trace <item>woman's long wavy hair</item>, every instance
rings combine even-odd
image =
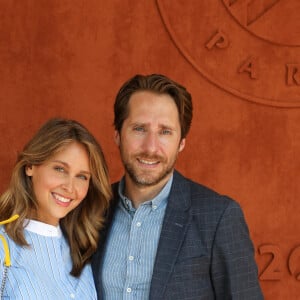
[[[89,131],[77,121],[59,118],[54,118],[45,123],[34,136],[25,146],[23,150],[19,155],[15,166],[13,170],[9,187],[0,197],[0,215],[2,220],[10,217],[15,214],[19,214],[19,218],[15,221],[6,225],[6,232],[18,245],[28,245],[24,236],[24,220],[32,217],[37,208],[37,202],[34,193],[31,178],[26,175],[25,170],[26,166],[33,165],[41,165],[53,155],[57,153],[72,142],[76,142],[82,144],[85,148],[89,156],[91,175],[88,192],[84,200],[73,210],[60,220],[60,225],[64,234],[68,241],[70,246],[70,251],[73,264],[71,272],[72,276],[79,276],[86,263],[90,261],[91,255],[95,252],[99,238],[99,231],[102,227],[104,219],[104,214],[111,198],[111,189],[107,165],[101,148],[97,141]]]

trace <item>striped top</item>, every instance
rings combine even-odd
[[[103,288],[103,299],[116,300],[137,300],[147,300],[149,295],[154,263],[158,245],[161,229],[172,181],[172,177],[159,194],[153,199],[142,204],[136,210],[132,205],[131,201],[123,195],[124,179],[120,182],[119,189],[120,201],[116,210],[109,236],[106,245],[102,270]]]
[[[0,225],[0,233],[4,235],[9,245],[11,260],[11,265],[8,269],[6,283],[3,296],[10,299],[27,300],[56,299],[54,300],[69,299],[97,299],[90,265],[85,266],[79,278],[73,277],[70,273],[72,266],[68,243],[63,236],[60,228],[36,221],[30,220],[24,231],[25,237],[31,247],[22,247],[15,244],[4,231],[4,227]],[[3,276],[3,267],[4,249],[0,241],[0,283],[2,282]]]

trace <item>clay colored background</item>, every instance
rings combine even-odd
[[[123,172],[117,148],[113,143],[112,110],[115,94],[122,83],[136,73],[162,73],[180,82],[188,88],[193,95],[194,107],[194,118],[185,150],[180,154],[177,169],[185,175],[235,199],[242,205],[255,246],[261,285],[266,299],[300,299],[300,252],[299,222],[300,118],[300,35],[299,1],[273,0],[205,0],[200,1],[144,0],[111,1],[95,0],[83,1],[73,0],[0,1],[0,123],[1,137],[0,160],[0,192],[6,188],[11,170],[18,152],[38,127],[50,117],[59,116],[77,119],[89,128],[99,140],[107,157],[112,181],[119,179]]]

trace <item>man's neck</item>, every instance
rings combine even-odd
[[[130,199],[131,200],[134,207],[138,209],[139,205],[156,197],[161,191],[170,178],[172,174],[171,174],[165,178],[161,181],[155,185],[151,186],[139,185],[133,182],[128,176],[129,175],[125,175],[125,186],[124,195]]]

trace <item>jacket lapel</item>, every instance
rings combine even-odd
[[[190,203],[190,192],[188,183],[180,174],[175,171],[174,174],[173,181],[163,223],[158,247],[154,267],[150,290],[150,295],[149,299],[163,299],[163,295],[169,278],[171,274],[186,233],[190,217],[189,211]]]

